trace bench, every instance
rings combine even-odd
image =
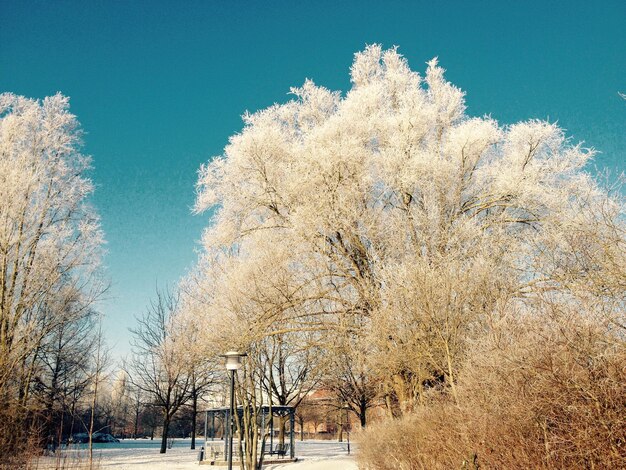
[[[220,456],[224,455],[223,454],[223,444],[213,445],[209,443],[207,443],[206,454],[206,458],[212,460],[219,460]]]
[[[266,453],[270,455],[277,455],[282,458],[286,455],[289,450],[289,444],[287,443],[282,444],[278,443],[272,450],[268,445],[266,448]]]

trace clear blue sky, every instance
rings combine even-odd
[[[626,171],[626,102],[619,98],[618,91],[626,92],[626,2],[482,1],[367,2],[241,1],[56,1],[0,0],[0,90],[40,98],[59,91],[71,97],[71,107],[85,129],[85,152],[94,156],[97,191],[94,197],[108,241],[107,267],[113,285],[104,307],[108,335],[120,355],[128,350],[128,328],[134,324],[133,317],[144,310],[157,284],[174,283],[193,264],[201,232],[209,217],[190,215],[198,166],[221,151],[230,135],[241,129],[240,114],[287,100],[289,87],[302,84],[306,77],[330,88],[347,90],[353,53],[372,42],[398,46],[415,70],[424,71],[426,61],[437,55],[449,79],[466,91],[470,115],[489,114],[504,123],[533,117],[557,120],[576,141],[582,140],[601,151],[596,165]]]

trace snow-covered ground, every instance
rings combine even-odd
[[[127,439],[117,444],[100,444],[94,446],[94,458],[99,464],[99,468],[103,470],[197,470],[222,467],[199,466],[197,460],[199,449],[204,441],[198,441],[196,450],[190,450],[190,439],[175,440],[172,448],[168,450],[166,454],[159,454],[160,441],[138,440]],[[313,441],[296,442],[296,457],[300,460],[296,463],[276,464],[264,466],[269,470],[357,470],[354,459],[347,455],[346,443],[340,443],[333,441],[311,440]],[[62,451],[62,458],[66,463],[68,468],[77,468],[80,461],[85,462],[88,453],[83,450]],[[55,467],[58,456],[41,459],[37,468],[43,470]]]
[[[296,442],[296,457],[300,460],[296,463],[269,465],[265,467],[266,469],[277,470],[286,470],[290,469],[297,470],[356,470],[357,466],[353,458],[347,455],[347,448],[346,443],[339,443],[335,441],[329,441],[313,440],[311,441]],[[351,442],[351,450],[354,451],[354,444]]]

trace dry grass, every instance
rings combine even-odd
[[[359,468],[370,470],[387,470],[477,468],[504,469],[526,468],[549,469],[626,469],[626,351],[624,344],[601,327],[574,316],[509,322],[502,335],[495,335],[475,348],[464,369],[459,381],[460,405],[456,406],[444,396],[433,396],[425,407],[399,420],[390,420],[371,427],[360,438]]]
[[[58,451],[52,456],[44,456],[32,458],[24,469],[29,470],[99,470],[101,466],[100,463],[100,458],[94,458],[91,463],[86,452],[68,452]]]
[[[29,433],[23,432],[23,427],[15,425],[15,420],[11,421],[4,421],[0,426],[2,447],[0,455],[0,470],[15,470],[19,469],[30,470],[98,470],[100,466],[100,459],[95,457],[91,463],[87,451],[65,451],[59,448],[52,454],[47,454],[42,448],[38,430],[33,428]],[[5,418],[9,417],[5,414]]]

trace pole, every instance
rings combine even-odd
[[[349,412],[349,408],[346,408],[346,420],[347,426],[346,424],[347,438],[347,450],[349,456],[350,454],[350,427]]]
[[[208,449],[207,445],[207,441],[208,421],[208,411],[205,411],[204,434],[204,442],[205,456],[206,454],[206,450]]]
[[[294,449],[295,443],[294,433],[295,423],[295,413],[294,409],[291,409],[290,414],[290,458],[294,460],[295,454],[295,447]]]
[[[233,456],[233,443],[234,421],[234,378],[235,370],[230,370],[231,375],[230,380],[230,402],[229,425],[229,435],[228,466],[228,470],[232,470]]]

